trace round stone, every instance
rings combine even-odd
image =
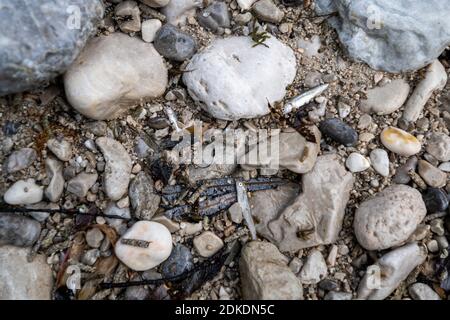
[[[159,223],[146,221],[139,221],[134,224],[118,241],[115,248],[115,254],[121,261],[131,269],[137,271],[143,271],[148,270],[157,266],[166,260],[170,256],[172,249],[172,238],[169,230],[163,225]]]
[[[200,256],[205,257],[211,257],[221,249],[224,245],[223,241],[217,236],[212,232],[207,231],[194,238],[193,242],[195,250],[199,253]]]
[[[370,163],[367,158],[358,153],[355,152],[350,154],[345,163],[347,168],[353,173],[360,172],[367,170],[370,166]]]
[[[430,214],[438,212],[442,212],[446,210],[449,206],[449,199],[447,194],[444,190],[437,188],[428,188],[423,195],[423,199],[427,209],[427,213]]]
[[[411,156],[420,152],[421,148],[421,143],[414,136],[403,130],[393,127],[388,127],[382,131],[381,136],[381,141],[386,148],[393,152],[402,156]]]
[[[392,185],[381,192],[374,197],[360,204],[359,208],[355,211],[354,225],[354,229],[356,237],[360,245],[368,250],[382,250],[403,244],[411,235],[426,215],[426,208],[420,193],[416,189],[403,185]]]
[[[331,118],[325,120],[321,122],[319,128],[322,133],[323,134],[333,140],[345,146],[354,146],[358,141],[358,134],[354,129],[344,122],[337,118]]]

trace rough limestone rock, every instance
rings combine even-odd
[[[229,120],[235,120],[243,118],[253,118],[269,114],[268,102],[272,104],[282,99],[286,92],[286,88],[294,79],[296,72],[296,60],[292,50],[273,37],[269,38],[265,43],[268,47],[261,45],[253,47],[254,43],[250,37],[230,37],[225,39],[216,39],[211,45],[201,52],[196,54],[186,68],[189,72],[184,73],[183,80],[187,87],[189,93],[194,100],[199,102],[203,109],[218,119]]]
[[[103,14],[103,6],[101,0],[57,0],[49,1],[37,0],[33,1],[17,0],[2,0],[0,7],[0,58],[0,96],[7,94],[23,91],[37,87],[64,72],[76,58],[88,39],[96,31],[96,26]]]
[[[249,200],[252,210],[252,214],[256,230],[259,235],[271,241],[275,238],[269,228],[269,223],[290,205],[298,197],[300,186],[296,184],[291,183],[289,184],[282,185],[277,188],[272,190],[264,190],[253,193],[252,197]]]
[[[239,162],[242,168],[248,170],[265,168],[278,170],[280,168],[289,170],[300,174],[308,172],[313,168],[320,150],[320,139],[321,135],[317,127],[312,127],[314,131],[316,138],[314,142],[310,142],[293,128],[287,128],[278,134],[268,138],[261,144],[250,149],[249,152],[241,157]],[[259,153],[259,156],[252,161],[251,154],[255,155]],[[266,145],[267,147],[267,152],[264,151]]]
[[[118,116],[141,101],[157,97],[163,94],[167,86],[168,76],[166,67],[162,58],[152,45],[137,38],[133,38],[121,33],[114,33],[108,36],[100,36],[89,41],[85,48],[64,76],[64,83],[66,95],[69,102],[77,111],[90,118],[98,120],[111,119]]]
[[[31,246],[38,240],[41,230],[40,223],[30,218],[26,217],[22,215],[11,213],[2,213],[0,216],[0,247],[4,245],[12,245],[20,247],[27,247]]]
[[[239,265],[241,280],[243,298],[249,300],[299,300],[303,299],[303,289],[299,280],[287,265],[287,258],[281,254],[273,244],[265,242],[253,241],[245,246],[242,250]]]
[[[344,166],[340,164],[335,153],[318,157],[318,158],[313,170],[304,175],[302,181],[302,188],[303,192],[295,199],[295,201],[269,223],[268,228],[271,233],[271,241],[275,243],[281,251],[285,251],[294,252],[300,249],[319,245],[332,243],[336,240],[341,229],[347,202],[348,202],[354,179],[351,173],[346,170]]]
[[[374,69],[398,73],[422,68],[438,57],[450,43],[450,7],[447,1],[437,0],[422,1],[410,0],[373,0],[369,1],[363,0],[319,0],[315,2],[318,15],[338,11],[338,16],[330,19],[330,23],[337,31],[341,42],[351,57],[365,62]]]
[[[365,275],[359,284],[357,297],[358,299],[373,300],[382,300],[389,296],[408,276],[414,269],[425,261],[427,255],[425,247],[419,247],[417,243],[412,243],[391,251],[380,258],[375,265],[369,266]]]
[[[30,249],[10,246],[1,246],[0,251],[0,300],[50,300],[53,287],[53,279],[52,272],[46,261],[45,255],[37,255],[31,263],[26,260]]]
[[[392,185],[381,192],[374,197],[360,204],[359,208],[355,211],[354,226],[355,234],[359,244],[368,250],[382,250],[403,244],[416,229],[418,225],[426,215],[426,208],[419,191],[406,185]]]

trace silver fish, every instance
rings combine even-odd
[[[324,84],[316,87],[312,89],[301,94],[287,102],[285,106],[284,107],[283,114],[287,114],[300,107],[308,103],[325,91],[328,87],[329,86],[328,84]]]
[[[168,118],[174,129],[178,132],[183,131],[179,128],[178,124],[178,121],[175,113],[171,107],[166,107],[164,110]]]
[[[251,236],[253,240],[256,240],[256,231],[254,223],[252,218],[250,205],[249,200],[247,194],[247,189],[243,181],[237,181],[236,184],[237,200],[240,205],[243,216],[246,223],[250,232]]]

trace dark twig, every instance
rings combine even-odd
[[[99,213],[95,213],[83,212],[79,210],[75,209],[50,209],[38,208],[34,209],[15,207],[4,206],[0,206],[0,213],[26,213],[41,212],[45,212],[50,214],[59,213],[65,214],[80,215],[97,217],[97,216],[101,217],[118,219],[125,220],[130,220],[132,219],[116,215],[110,215]]]
[[[134,286],[153,285],[157,285],[168,282],[178,282],[184,280],[193,275],[197,272],[204,270],[206,270],[212,266],[223,265],[229,256],[230,252],[224,253],[225,249],[222,249],[211,258],[199,264],[192,269],[180,274],[175,276],[158,279],[150,279],[137,281],[133,281],[114,283],[101,283],[100,286],[101,289],[124,288]]]

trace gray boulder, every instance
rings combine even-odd
[[[0,246],[0,300],[50,300],[53,283],[52,271],[46,262],[46,257],[43,255],[37,255],[32,262],[27,262],[27,256],[30,249],[24,248],[19,248],[11,246]]]
[[[316,5],[316,12],[322,15],[338,11],[338,16],[330,19],[330,23],[337,31],[341,42],[351,57],[364,62],[374,69],[392,72],[402,72],[416,70],[425,66],[437,58],[450,43],[450,7],[448,1],[436,0],[423,1],[409,0],[400,0],[396,1],[386,0],[337,0],[333,1],[327,0],[317,0]]]
[[[2,0],[0,8],[0,56],[0,96],[32,89],[62,73],[75,59],[89,37],[94,31],[103,14],[103,6],[100,0],[53,0],[49,1],[39,0],[32,1],[18,0]]]
[[[265,242],[253,241],[247,244],[242,250],[239,262],[243,299],[258,300],[303,300],[303,289],[299,280],[287,265],[288,259],[281,254],[273,244]]]

